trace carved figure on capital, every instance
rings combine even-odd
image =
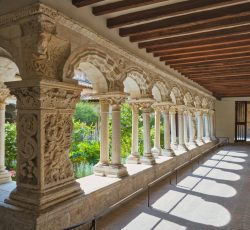
[[[62,76],[63,67],[70,53],[70,45],[69,41],[64,40],[60,38],[56,35],[56,29],[55,22],[49,18],[44,16],[39,16],[37,15],[30,18],[26,21],[22,22],[20,26],[23,33],[23,35],[20,39],[22,43],[21,51],[22,53],[22,64],[20,67],[20,72],[21,76],[25,79],[34,78],[41,78],[54,79],[61,80]]]

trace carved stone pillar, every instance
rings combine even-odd
[[[105,171],[106,171],[109,164],[109,104],[104,100],[100,100],[100,114],[101,118],[100,143],[100,160],[98,164],[94,166],[94,171],[95,175],[105,176]]]
[[[192,147],[197,147],[196,142],[195,144],[196,129],[195,118],[194,120],[192,111],[188,111],[188,115],[189,131],[189,146]]]
[[[11,177],[9,172],[6,170],[5,165],[5,101],[6,99],[9,95],[9,90],[3,85],[0,89],[0,184],[9,182],[11,181]]]
[[[151,165],[155,164],[155,160],[153,155],[152,154],[151,149],[150,130],[150,118],[151,106],[153,102],[154,101],[150,99],[148,100],[145,99],[145,101],[141,102],[141,106],[143,111],[143,136],[144,150],[143,157],[141,157],[141,163],[145,164],[149,164]]]
[[[69,84],[46,80],[31,80],[25,81],[5,83],[9,86],[12,95],[16,95],[17,101],[17,175],[17,188],[11,192],[10,197],[4,201],[13,205],[18,206],[38,212],[57,204],[70,199],[83,193],[79,185],[75,180],[72,165],[68,155],[70,146],[72,130],[73,130],[72,117],[76,104],[79,99],[81,89]]]
[[[174,107],[171,107],[171,108],[169,112],[170,116],[171,132],[171,148],[173,149],[177,149],[176,134],[176,124],[175,117],[176,111]]]
[[[205,136],[204,141],[206,142],[210,142],[211,140],[209,132],[209,123],[208,112],[204,112],[205,126]]]
[[[183,119],[183,112],[184,112],[182,107],[179,107],[178,110],[178,131],[179,137],[178,150],[185,151],[187,150],[187,147],[185,146],[184,139],[184,134]]]
[[[130,106],[132,109],[132,128],[131,153],[126,160],[126,163],[131,164],[136,164],[140,163],[140,158],[138,150],[138,143],[139,119],[139,105],[135,103],[131,103]]]
[[[160,107],[156,106],[158,105],[153,105],[153,107],[155,111],[155,123],[154,130],[155,128],[154,142],[154,146],[151,151],[152,151],[153,154],[157,155],[161,155],[160,137],[160,126],[161,112]]]
[[[107,176],[112,177],[123,177],[129,175],[125,166],[121,164],[121,121],[120,117],[121,115],[121,104],[123,103],[125,99],[125,95],[121,94],[112,94],[108,99],[108,100],[112,107],[112,146],[111,163],[107,172]]]
[[[204,143],[202,139],[203,133],[203,125],[202,116],[202,112],[200,111],[196,111],[197,127],[197,136],[196,143],[199,145],[205,144]]]
[[[173,150],[171,149],[170,142],[170,120],[169,111],[169,107],[170,106],[166,107],[165,108],[162,113],[163,113],[164,123],[164,148],[162,152],[163,152],[163,155],[168,156],[173,156],[175,155]]]

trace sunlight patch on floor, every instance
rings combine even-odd
[[[219,227],[226,226],[224,225],[228,224],[231,218],[229,211],[222,206],[216,203],[212,202],[208,202],[201,198],[201,197],[190,195],[189,194],[169,213],[171,214],[180,218],[181,218],[197,223]]]
[[[139,229],[150,230],[159,223],[161,219],[158,217],[142,212],[141,214],[140,214],[125,226],[122,230],[132,230]]]

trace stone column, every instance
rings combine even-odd
[[[105,171],[106,171],[109,164],[109,104],[104,100],[100,100],[100,114],[101,118],[100,129],[100,160],[98,164],[94,166],[94,171],[95,175],[105,176]]]
[[[214,133],[215,129],[214,124],[215,124],[214,117],[215,111],[214,110],[210,110],[210,114],[209,112],[210,116],[210,132],[211,138],[212,140],[216,140],[215,133],[215,131]]]
[[[184,134],[184,141],[185,145],[188,144],[189,140],[188,142],[188,126],[187,115],[187,111],[184,111],[183,116],[183,120]]]
[[[202,141],[203,131],[202,116],[202,112],[200,111],[196,111],[197,125],[197,136],[196,143],[199,145],[201,145],[205,143]]]
[[[205,139],[204,137],[205,142],[210,142],[211,140],[209,132],[209,123],[208,112],[206,112],[208,111],[204,112],[205,126]]]
[[[186,145],[185,147],[184,138],[184,134],[183,119],[183,109],[184,108],[180,107],[178,109],[178,129],[179,137],[178,150],[182,151],[186,151],[187,149]]]
[[[73,128],[72,119],[76,104],[80,97],[81,88],[67,83],[53,81],[47,80],[32,80],[6,83],[11,91],[17,98],[17,177],[17,186],[15,190],[11,192],[9,198],[5,202],[40,214],[44,210],[77,196],[83,193],[78,182],[75,181],[72,164],[69,158],[69,152]]]
[[[169,106],[165,108],[162,113],[163,113],[164,123],[164,148],[162,152],[163,152],[163,155],[168,156],[173,156],[175,155],[173,150],[171,149],[170,142],[170,121],[169,110]]]
[[[128,175],[127,168],[123,165],[121,163],[121,112],[121,105],[124,101],[125,99],[125,95],[121,94],[115,95],[117,94],[112,94],[114,95],[110,95],[109,99],[110,103],[112,106],[112,145],[111,162],[107,174],[107,176],[112,177],[119,177],[117,178],[123,177]]]
[[[161,111],[159,107],[156,106],[158,105],[153,105],[153,107],[155,111],[155,123],[154,130],[155,128],[154,143],[154,147],[152,149],[152,153],[156,155],[161,155],[160,137],[160,123],[161,115]]]
[[[188,111],[188,115],[189,131],[189,146],[191,147],[195,147],[197,146],[194,140],[195,140],[196,127],[195,122],[193,118],[193,115],[191,111]]]
[[[132,111],[132,128],[131,153],[126,160],[126,163],[135,164],[141,163],[140,162],[140,157],[138,151],[138,141],[139,117],[139,107],[137,104],[133,103],[130,104]]]
[[[170,120],[171,134],[171,148],[174,149],[172,150],[177,149],[176,134],[176,125],[175,116],[176,112],[174,107],[171,107],[171,108],[169,112],[170,116]]]
[[[141,157],[141,163],[146,164],[152,165],[155,164],[155,160],[153,155],[152,154],[151,149],[150,130],[150,118],[151,106],[153,102],[154,101],[150,99],[143,102],[141,102],[141,105],[143,113],[143,136],[144,150],[143,157]]]
[[[5,87],[7,86],[4,86],[0,88],[0,184],[9,182],[11,181],[11,177],[9,172],[6,170],[5,165],[5,101],[6,99],[9,95],[9,90]]]

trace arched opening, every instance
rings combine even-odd
[[[0,123],[1,131],[0,140],[1,144],[0,155],[1,162],[0,163],[1,170],[0,177],[0,183],[5,183],[16,179],[17,152],[17,146],[16,139],[17,135],[16,130],[16,98],[10,94],[9,90],[5,83],[8,82],[21,80],[19,72],[19,68],[13,60],[10,54],[4,49],[0,48],[0,105],[1,118]]]

